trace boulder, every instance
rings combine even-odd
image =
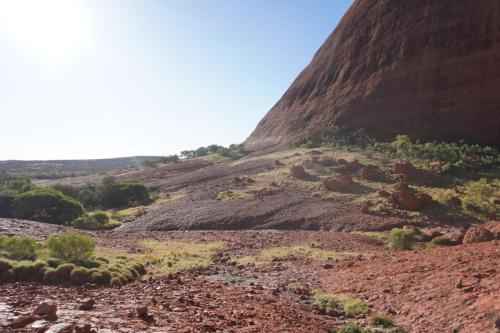
[[[398,204],[402,209],[414,211],[419,210],[424,207],[424,206],[433,202],[432,197],[424,193],[418,192],[413,190],[409,188],[408,184],[404,183],[401,183],[396,186],[396,191],[392,194],[392,198],[396,204]]]
[[[351,177],[347,175],[343,175],[345,176],[336,177],[332,177],[328,178],[323,181],[325,188],[331,191],[344,191],[348,189],[349,187],[353,185],[353,181]]]
[[[490,241],[495,239],[495,235],[483,225],[480,225],[469,228],[466,232],[463,239],[463,244],[469,244],[485,242]]]
[[[93,309],[94,308],[95,300],[91,298],[87,298],[80,300],[80,302],[79,309],[85,311],[89,311]]]
[[[295,165],[290,168],[290,174],[292,177],[299,178],[303,178],[307,175],[306,174],[304,167],[296,165]]]
[[[24,327],[36,321],[40,320],[40,317],[36,315],[22,315],[18,317],[10,324],[11,327],[15,329],[19,329]]]
[[[411,162],[399,162],[395,163],[392,167],[392,173],[395,174],[400,174],[405,176],[410,177],[415,173],[416,169]]]
[[[380,179],[381,175],[381,171],[377,166],[373,165],[367,165],[359,169],[359,170],[357,174],[359,177],[368,180],[374,181]]]
[[[34,315],[44,316],[48,315],[51,316],[56,315],[57,311],[57,304],[51,300],[43,300],[37,307],[33,312]]]

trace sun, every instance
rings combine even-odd
[[[83,49],[89,46],[91,38],[88,12],[82,2],[77,0],[0,0],[0,34],[17,45],[26,52],[42,59],[59,61],[78,54]]]

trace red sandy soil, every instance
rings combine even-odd
[[[320,314],[315,309],[309,293],[317,288],[333,293],[346,294],[364,299],[370,307],[370,314],[354,319],[361,323],[369,321],[373,315],[388,315],[409,332],[496,332],[495,323],[500,317],[500,304],[498,268],[500,264],[500,248],[498,240],[477,244],[412,251],[397,251],[385,249],[380,241],[358,235],[332,232],[298,231],[174,231],[149,233],[130,233],[110,232],[95,234],[100,245],[134,250],[134,241],[146,238],[162,240],[175,239],[205,241],[224,241],[227,248],[216,255],[214,266],[207,269],[189,271],[131,284],[120,289],[100,288],[94,286],[74,287],[45,286],[35,283],[5,283],[0,289],[0,325],[4,325],[4,332],[16,332],[7,326],[18,315],[31,312],[43,299],[50,298],[58,304],[58,322],[91,325],[93,329],[111,329],[118,332],[335,332],[346,318],[335,318]],[[270,247],[303,244],[329,250],[368,253],[372,255],[341,260],[318,261],[291,257],[273,262],[264,268],[230,265],[228,259],[251,254]],[[34,222],[21,222],[14,220],[0,220],[0,234],[12,229],[14,234],[31,234],[42,239],[53,233],[68,229]],[[78,310],[79,299],[92,297],[97,302],[93,311]],[[153,318],[149,321],[138,318],[136,311],[137,306],[146,306]],[[287,289],[289,282],[305,287],[298,292]],[[323,269],[325,263],[331,264],[333,269]],[[29,327],[19,332],[29,332]]]

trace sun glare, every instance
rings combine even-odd
[[[90,29],[88,13],[82,2],[77,0],[0,0],[0,32],[6,38],[10,39],[24,50],[43,60],[54,61],[60,61],[72,56],[76,55],[90,44]]]

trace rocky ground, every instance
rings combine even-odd
[[[0,292],[0,332],[39,332],[50,327],[61,328],[72,326],[78,332],[89,332],[93,330],[105,332],[334,332],[349,319],[321,314],[314,306],[311,294],[316,290],[362,298],[370,307],[369,313],[351,321],[365,323],[375,315],[387,315],[409,332],[496,332],[500,315],[500,279],[497,271],[500,266],[500,244],[498,240],[480,243],[411,251],[386,250],[381,241],[361,235],[331,232],[301,231],[186,231],[126,233],[114,231],[94,234],[100,246],[124,249],[133,252],[135,240],[152,239],[163,241],[176,240],[206,242],[221,241],[226,247],[215,254],[213,266],[165,276],[156,276],[116,289],[86,285],[82,287],[64,287],[43,285],[36,283],[3,283]],[[357,254],[343,259],[302,257],[293,255],[274,259],[264,266],[231,264],[231,260],[246,255],[255,255],[266,249],[296,245],[302,245],[327,251],[350,252]],[[39,239],[68,229],[35,222],[11,220],[0,220],[0,233],[32,235]],[[11,325],[15,319],[32,313],[40,303],[49,299],[57,305],[57,321],[39,320],[23,328],[13,329]],[[96,303],[90,309],[82,310],[82,305],[90,299]]]

